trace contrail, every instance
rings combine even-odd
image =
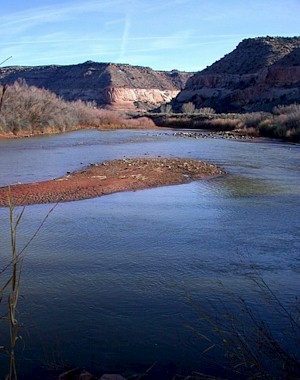
[[[121,63],[124,58],[126,53],[127,44],[128,42],[129,32],[131,24],[130,16],[127,14],[126,16],[124,28],[122,36],[122,37],[120,52],[119,60]]]

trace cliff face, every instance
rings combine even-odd
[[[269,111],[278,104],[288,104],[300,101],[300,37],[288,38],[278,38],[267,37],[243,40],[235,50],[204,70],[197,73],[188,80],[185,89],[181,91],[174,101],[174,107],[180,108],[183,103],[192,102],[198,107],[212,107],[218,112],[230,112]]]
[[[185,85],[187,80],[192,74],[175,71],[168,72],[156,71],[146,67],[133,66],[120,64],[98,63],[89,61],[82,64],[65,66],[57,66],[53,65],[49,66],[29,67],[8,67],[0,68],[0,79],[1,83],[11,84],[20,79],[24,79],[28,85],[32,85],[50,90],[66,100],[74,100],[81,99],[85,101],[95,101],[97,105],[124,110],[141,108],[146,109],[157,107],[164,103],[169,102],[174,98]]]

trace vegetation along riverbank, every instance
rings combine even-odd
[[[226,113],[216,113],[214,109],[210,107],[195,108],[192,102],[184,103],[181,110],[175,113],[170,106],[163,105],[158,112],[122,112],[108,109],[98,108],[94,102],[85,102],[81,100],[73,101],[66,101],[48,90],[42,89],[17,81],[13,85],[0,87],[1,98],[0,103],[0,138],[28,137],[38,135],[61,133],[83,129],[111,130],[116,129],[157,129],[161,128],[184,129],[202,129],[210,132],[206,137],[230,137],[252,139],[263,137],[279,139],[294,142],[300,142],[300,104],[283,105],[275,107],[272,112]]]
[[[300,142],[300,104],[283,105],[275,107],[271,112],[228,113],[216,113],[214,109],[207,107],[196,109],[193,103],[187,103],[189,112],[174,113],[170,112],[150,113],[146,114],[147,117],[152,119],[155,124],[162,127],[167,127],[177,129],[202,129],[210,132],[214,136],[218,135],[229,136],[225,133],[230,131],[230,136],[234,136],[237,138],[249,138],[253,139],[262,137],[278,139],[293,142]],[[162,110],[165,111],[165,106]]]
[[[85,102],[80,100],[74,101],[66,101],[55,94],[47,90],[28,85],[24,82],[17,81],[11,86],[6,85],[0,86],[0,138],[27,137],[37,135],[61,133],[82,129],[128,129],[132,128],[139,129],[152,129],[156,127],[153,121],[145,117],[141,117],[133,119],[110,110],[97,108],[93,102]]]

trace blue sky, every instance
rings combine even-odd
[[[4,65],[23,65],[74,64],[90,60],[102,62],[128,63],[134,65],[148,66],[154,69],[165,70],[178,69],[188,71],[199,71],[234,49],[242,39],[259,36],[300,36],[300,0],[187,0],[27,0],[16,0],[6,1],[0,0],[0,21],[1,29],[0,52],[0,62],[12,56]]]

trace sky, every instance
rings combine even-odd
[[[1,66],[31,66],[56,64],[61,65],[76,64],[88,61],[122,63],[150,67],[156,70],[169,70],[200,71],[233,50],[242,39],[263,36],[300,36],[300,0],[165,0],[12,0],[8,1],[0,0],[0,23],[1,27],[0,50],[0,62],[10,58]]]

